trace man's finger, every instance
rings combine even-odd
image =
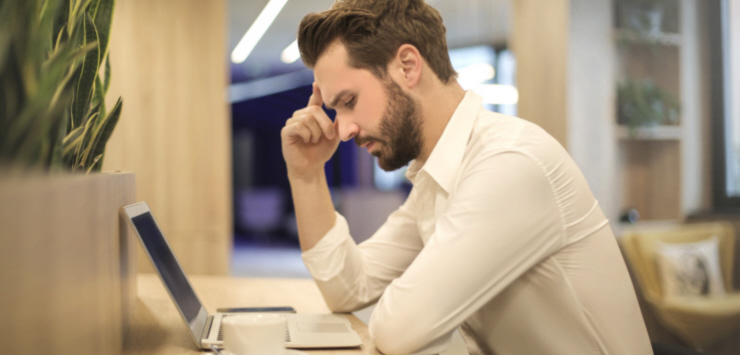
[[[335,136],[335,131],[333,126],[334,124],[326,113],[322,108],[313,109],[312,114],[324,133],[329,139],[333,139]]]
[[[310,119],[310,118],[302,121],[302,122],[311,132],[311,142],[314,143],[318,143],[322,136],[322,131],[318,123],[315,119]]]
[[[301,122],[297,122],[287,126],[285,126],[281,132],[284,138],[290,138],[297,139],[305,143],[310,143],[311,139],[311,132],[307,126]]]
[[[309,99],[308,106],[316,105],[318,106],[322,106],[323,104],[323,100],[317,84],[315,82],[312,84],[313,92]]]

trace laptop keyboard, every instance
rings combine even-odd
[[[222,342],[223,340],[223,328],[222,325],[219,329],[217,340],[217,341]],[[286,335],[285,340],[286,342],[290,342],[291,340],[290,336],[290,332],[286,329]],[[228,315],[224,315],[223,318],[230,316]]]

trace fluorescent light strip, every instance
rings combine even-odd
[[[283,51],[281,55],[281,59],[285,64],[290,64],[296,61],[300,58],[300,53],[298,45],[297,40],[295,40],[287,47]]]
[[[243,63],[275,19],[287,2],[289,0],[270,0],[252,25],[239,42],[232,52],[231,57],[232,62],[237,63]]]

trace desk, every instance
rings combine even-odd
[[[190,280],[198,296],[209,313],[214,313],[217,308],[228,307],[293,306],[298,313],[330,313],[315,283],[309,279],[273,279],[194,276]],[[124,355],[145,354],[177,355],[186,354],[205,354],[198,350],[186,326],[157,275],[151,274],[139,274],[138,279],[138,297],[135,307],[131,325],[125,332]],[[363,354],[372,355],[379,354],[369,336],[367,326],[355,316],[348,314],[350,322],[363,341],[362,347],[358,349],[320,350],[304,350],[308,355],[354,355]]]

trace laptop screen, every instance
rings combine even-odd
[[[131,218],[134,226],[139,234],[141,239],[162,279],[187,322],[192,325],[198,316],[202,306],[179,264],[154,220],[152,214],[148,211],[140,215]]]

